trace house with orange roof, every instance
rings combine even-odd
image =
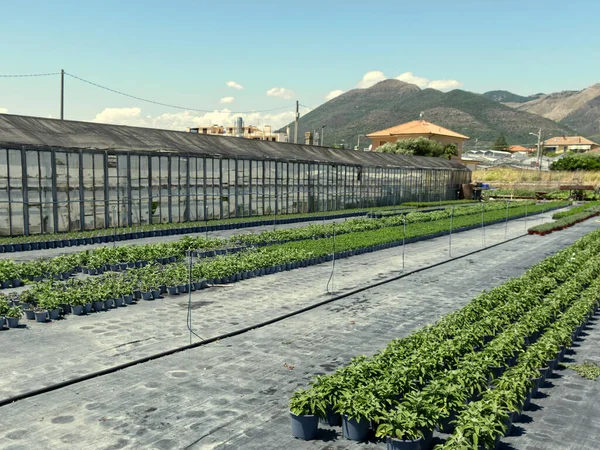
[[[600,151],[600,146],[594,142],[581,136],[561,136],[551,138],[543,142],[543,150],[549,152],[554,152],[558,154],[569,152],[584,153],[590,151]]]
[[[519,145],[512,145],[508,147],[508,151],[512,153],[530,153],[536,150],[535,149],[534,147],[527,147]]]
[[[370,138],[372,145],[371,150],[374,151],[378,147],[388,142],[394,143],[399,140],[409,139],[421,137],[427,138],[438,142],[443,145],[454,144],[459,150],[459,156],[462,152],[463,142],[469,139],[469,137],[424,120],[416,120],[386,129],[367,134],[366,137]]]

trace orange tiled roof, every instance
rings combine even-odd
[[[366,135],[368,137],[384,137],[400,135],[436,135],[453,137],[466,140],[470,138],[469,137],[426,121],[422,120],[416,120],[386,129],[374,132]]]
[[[543,146],[550,146],[561,145],[565,146],[574,145],[588,145],[595,146],[599,145],[592,141],[581,136],[563,136],[559,137],[554,137],[544,141]]]
[[[520,145],[512,145],[508,147],[508,151],[513,152],[527,152],[532,150],[528,148]]]

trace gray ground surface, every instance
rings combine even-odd
[[[321,441],[297,442],[290,436],[287,401],[292,392],[316,373],[330,372],[358,354],[371,354],[389,342],[466,304],[478,291],[497,285],[599,226],[598,222],[590,221],[545,237],[530,236],[361,293],[264,328],[26,400],[0,408],[0,448],[318,448],[385,448],[382,443],[356,444],[340,439],[339,429],[323,432]],[[32,325],[30,329],[4,331],[0,334],[1,388],[3,397],[188,342],[185,325],[185,299],[173,298],[84,317],[71,318],[47,325]],[[207,337],[254,323],[322,299],[331,267],[322,265],[240,282],[228,287],[210,289],[193,298],[195,326],[200,336]],[[397,274],[401,266],[401,247],[339,261],[335,286],[354,287]],[[447,259],[447,237],[406,246],[406,270]],[[453,239],[454,256],[481,246],[480,230],[457,234]],[[567,448],[560,442],[536,441],[534,431],[526,441],[522,435],[511,442],[515,448]],[[504,239],[504,225],[486,229],[487,245]],[[509,223],[508,237],[524,232],[524,222]],[[549,390],[550,398],[563,395],[559,386]]]

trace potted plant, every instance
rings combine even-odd
[[[48,320],[48,310],[42,306],[36,306],[34,309],[34,313],[35,319],[37,322],[44,323]]]
[[[420,428],[420,424],[421,420],[418,413],[405,405],[401,404],[387,413],[380,419],[380,423],[376,431],[376,437],[385,438],[387,442],[387,450],[420,450],[423,439],[423,434]]]
[[[297,438],[305,440],[311,440],[315,438],[318,432],[318,414],[325,414],[324,406],[320,400],[312,390],[304,390],[300,389],[290,398],[290,413],[292,429],[292,435]]]
[[[16,306],[12,306],[14,307],[9,308],[4,315],[5,315],[7,324],[9,328],[17,328],[19,325],[19,319],[23,316],[23,312],[21,308]]]
[[[381,401],[374,395],[372,391],[365,387],[355,389],[349,389],[342,393],[337,406],[337,410],[342,414],[342,433],[345,438],[356,441],[366,441],[372,420],[377,412],[383,410],[380,407]]]

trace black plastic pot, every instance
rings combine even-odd
[[[30,320],[34,320],[35,318],[34,310],[32,309],[26,309],[22,310],[24,311],[26,319]]]
[[[17,328],[19,325],[19,318],[15,317],[6,317],[6,321],[8,328]]]
[[[142,295],[141,297],[141,291],[138,289],[137,289],[133,291],[133,297],[136,299],[141,299]]]
[[[124,301],[123,297],[118,297],[114,299],[114,303],[115,307],[123,307],[124,305]]]
[[[133,295],[126,295],[122,297],[125,304],[132,304],[133,302]]]
[[[50,320],[55,321],[53,320],[58,320],[60,316],[60,309],[56,308],[48,311],[48,315]]]
[[[142,301],[143,300],[145,300],[149,301],[150,300],[154,300],[154,298],[152,292],[153,291],[145,292],[143,291],[140,293]]]
[[[72,314],[77,315],[83,315],[84,311],[84,306],[82,305],[71,305],[71,308]]]
[[[102,301],[94,301],[92,305],[93,305],[93,309],[95,312],[99,312],[104,310],[104,302]]]
[[[357,441],[365,441],[367,440],[370,427],[370,422],[365,419],[358,421],[354,418],[350,418],[346,415],[342,415],[342,433],[345,438],[350,440]]]
[[[325,413],[326,411],[326,415],[324,418],[320,418],[319,421],[320,423],[325,424],[331,426],[340,426],[341,424],[341,416],[340,414],[335,412],[331,407],[327,407]]]
[[[168,286],[167,289],[169,295],[178,295],[179,293],[178,288],[175,286]]]
[[[84,306],[84,310],[85,314],[90,314],[92,311],[92,303],[87,303],[82,306]]]
[[[387,450],[421,450],[423,441],[422,437],[416,440],[403,440],[395,439],[387,436]],[[427,448],[426,446],[422,448]]]
[[[44,310],[42,311],[35,311],[34,313],[35,319],[37,322],[44,323],[47,321],[48,311]]]
[[[106,299],[108,300],[104,300],[104,306],[106,310],[108,310],[114,307],[114,299]]]
[[[159,290],[152,290],[152,293],[153,299],[156,299],[160,298],[161,291]]]
[[[313,440],[317,436],[318,430],[318,417],[314,415],[296,415],[290,412],[292,431],[292,435],[298,439],[307,440]]]
[[[189,286],[187,284],[183,284],[181,285],[177,285],[177,290],[178,288],[179,293],[188,293],[189,289]]]

